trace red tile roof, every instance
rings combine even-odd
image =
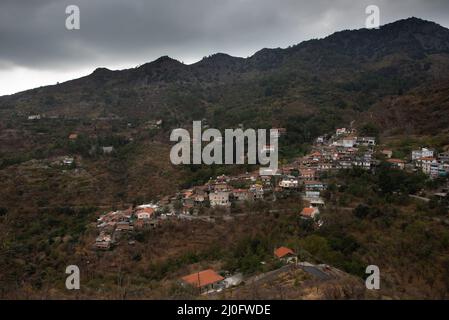
[[[404,163],[406,162],[400,159],[396,159],[392,158],[394,159],[388,159],[387,162],[392,163]]]
[[[182,277],[182,280],[187,283],[198,288],[200,288],[220,281],[224,280],[224,278],[211,269],[207,269],[193,274]]]
[[[423,158],[419,158],[419,160],[424,161],[432,161],[436,159],[432,157],[421,157]]]
[[[154,214],[155,210],[153,208],[149,207],[144,207],[146,208],[139,208],[136,212],[136,214],[143,213],[148,213],[150,216]]]
[[[312,208],[308,207],[310,208],[305,208],[301,211],[301,215],[309,217],[313,217],[312,216],[317,210],[316,208]]]
[[[281,258],[289,254],[294,255],[294,252],[290,249],[286,247],[280,247],[275,250],[274,253],[276,257]]]

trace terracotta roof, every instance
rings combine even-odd
[[[423,158],[419,158],[419,160],[424,161],[432,161],[436,159],[432,157],[421,157]]]
[[[304,174],[310,173],[314,173],[317,171],[314,169],[300,169],[300,173],[303,175]]]
[[[193,274],[182,277],[183,281],[198,288],[206,286],[220,281],[224,280],[224,278],[211,269],[207,269]]]
[[[387,161],[390,163],[404,163],[406,162],[400,159],[388,159]]]
[[[310,217],[317,211],[316,208],[305,208],[301,211],[301,215],[305,216]]]
[[[289,254],[294,255],[294,252],[290,249],[286,247],[280,247],[275,250],[274,253],[276,257],[281,258]]]
[[[188,190],[184,192],[183,191],[183,196],[184,198],[188,198],[192,196],[193,195],[193,191],[192,190]]]
[[[146,208],[137,209],[139,210],[135,213],[137,214],[142,213],[148,213],[149,215],[153,215],[155,210],[153,208],[148,207]]]

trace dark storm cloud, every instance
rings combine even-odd
[[[215,52],[225,52],[233,55],[248,56],[263,47],[283,47],[312,38],[322,37],[338,30],[364,27],[365,16],[364,8],[371,3],[381,7],[381,22],[385,23],[411,16],[416,16],[435,21],[445,26],[449,26],[449,1],[441,0],[358,0],[317,0],[313,1],[291,0],[162,0],[158,1],[132,0],[36,0],[22,1],[0,0],[0,69],[19,67],[43,70],[61,70],[95,66],[146,62],[165,54],[189,62]],[[81,29],[76,31],[65,30],[65,7],[72,4],[79,5],[81,12]]]

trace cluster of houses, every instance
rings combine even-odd
[[[400,169],[405,169],[411,171],[421,171],[425,174],[432,178],[445,177],[449,177],[449,152],[444,152],[438,153],[433,149],[423,147],[423,148],[416,150],[411,151],[410,159],[405,160],[401,159],[392,158],[392,150],[382,150],[382,152],[387,159],[387,161],[393,166]]]
[[[304,166],[313,167],[321,171],[325,170],[340,169],[355,167],[360,167],[366,169],[370,169],[379,162],[374,157],[374,148],[376,145],[376,141],[374,137],[358,136],[355,129],[340,128],[336,130],[335,134],[328,139],[323,136],[317,138],[315,145],[315,150],[303,162]],[[438,153],[433,149],[423,147],[420,149],[412,151],[409,159],[401,159],[393,158],[393,151],[388,149],[379,150],[380,152],[392,166],[401,169],[408,169],[411,171],[421,171],[432,178],[443,177],[449,176],[449,151]]]
[[[320,208],[326,206],[321,194],[327,189],[327,184],[319,180],[320,177],[324,172],[357,167],[369,170],[375,165],[374,152],[374,148],[376,145],[375,137],[358,136],[355,129],[338,128],[335,133],[329,137],[321,136],[317,138],[310,153],[291,164],[281,168],[282,178],[278,186],[282,189],[297,189],[301,192],[303,199],[309,203],[309,207],[304,208],[300,213],[301,219],[306,219],[315,220],[317,227],[321,226],[323,222],[319,218]]]
[[[192,188],[183,190],[172,197],[165,197],[160,201],[160,205],[165,207],[167,211],[173,214],[190,214],[197,215],[202,208],[218,208],[229,209],[234,202],[236,204],[248,201],[262,200],[271,189],[271,176],[259,176],[256,172],[243,174],[236,176],[230,176],[222,175],[212,179],[206,184]],[[232,187],[237,185],[240,187]]]
[[[322,169],[317,166],[312,165],[310,160],[317,156],[316,152],[309,157],[305,157],[300,164],[296,163],[280,167],[275,175],[260,175],[258,170],[248,173],[232,176],[222,175],[210,180],[206,184],[188,189],[182,190],[174,195],[164,197],[155,205],[145,205],[125,210],[108,212],[98,219],[98,227],[100,231],[95,246],[100,249],[109,249],[115,242],[117,236],[124,232],[130,231],[148,224],[154,226],[157,221],[172,216],[199,215],[202,209],[215,210],[219,208],[228,212],[231,206],[253,201],[264,200],[276,200],[275,193],[292,192],[300,192],[313,209],[313,213],[309,214],[307,210],[299,214],[302,219],[315,219],[319,212],[319,208],[325,205],[320,195],[327,187],[325,183],[318,180],[319,173]]]
[[[233,204],[237,205],[242,203],[260,200],[276,200],[275,193],[292,192],[303,192],[303,196],[308,200],[311,200],[314,206],[325,205],[320,198],[320,193],[326,189],[326,184],[317,180],[318,174],[317,170],[307,168],[301,169],[294,166],[282,167],[274,176],[267,176],[259,175],[258,171],[234,176],[228,176],[222,175],[212,179],[204,185],[184,190],[172,197],[165,197],[158,204],[173,214],[188,214],[197,215],[202,208],[215,209],[219,208],[229,210]]]
[[[149,228],[154,228],[157,226],[160,215],[157,214],[158,206],[151,204],[147,204],[124,210],[120,210],[108,212],[100,216],[97,220],[97,227],[99,231],[99,234],[95,242],[95,248],[100,249],[110,249],[115,244],[122,234],[128,233],[138,229]]]
[[[34,115],[29,115],[27,119],[30,120],[39,120],[41,119],[41,115],[39,114],[32,114]]]
[[[428,175],[432,178],[445,177],[449,176],[449,151],[438,153],[434,150],[426,148],[422,148],[421,150],[412,151],[411,160],[416,169],[419,169],[423,172]]]
[[[376,138],[359,136],[355,129],[340,128],[332,135],[318,137],[310,153],[289,164],[281,166],[274,176],[262,176],[258,171],[232,176],[222,175],[210,180],[204,185],[182,190],[174,195],[164,197],[156,204],[142,205],[124,210],[107,212],[98,219],[99,234],[95,243],[96,249],[110,249],[122,234],[144,228],[155,228],[160,221],[170,216],[179,217],[183,215],[195,216],[200,214],[201,209],[212,210],[221,209],[227,211],[235,204],[261,200],[276,200],[276,193],[300,193],[307,204],[298,214],[299,219],[312,222],[317,229],[324,224],[320,217],[320,209],[325,206],[323,195],[328,185],[319,179],[324,172],[356,167],[370,170],[380,162],[375,157]],[[395,159],[391,150],[378,150],[391,165],[400,169],[420,170],[431,177],[449,176],[449,152],[437,153],[428,147],[412,151],[410,160]],[[233,275],[209,269],[183,276],[179,280],[183,286],[191,288],[201,294],[214,293],[238,285],[245,280],[241,273]],[[274,249],[274,258],[285,264],[301,265],[295,252],[286,246]]]
[[[371,169],[374,163],[374,148],[376,145],[376,139],[373,137],[359,136],[355,129],[339,128],[329,139],[324,136],[317,137],[314,147],[314,151],[307,157],[303,161],[303,165],[307,167],[312,167],[320,171],[344,169],[355,167],[359,167],[365,169]]]
[[[114,242],[118,234],[148,225],[154,227],[157,221],[171,216],[182,217],[202,215],[206,211],[220,209],[229,212],[232,207],[242,203],[260,200],[267,200],[274,201],[279,193],[300,193],[307,206],[298,214],[301,219],[312,220],[318,228],[323,224],[319,214],[321,208],[325,206],[322,193],[327,189],[327,184],[319,179],[324,172],[357,167],[369,170],[380,162],[375,157],[376,140],[372,137],[359,136],[355,129],[340,128],[332,135],[318,137],[310,153],[303,157],[299,158],[292,163],[281,166],[274,175],[265,176],[259,174],[259,171],[232,176],[223,175],[210,179],[206,184],[182,190],[174,195],[164,197],[155,205],[144,205],[122,211],[109,212],[99,218],[100,235],[96,243],[97,248],[109,248]],[[392,158],[393,151],[385,149],[380,151],[391,165],[403,169],[410,165],[415,170],[419,169],[432,177],[447,176],[449,172],[449,152],[436,154],[434,150],[423,148],[412,152],[410,163],[403,160]]]
[[[369,169],[378,164],[379,160],[375,159],[374,154],[374,148],[376,145],[376,141],[374,137],[358,136],[355,129],[340,128],[336,130],[335,134],[328,139],[324,136],[318,137],[314,146],[314,151],[307,157],[303,160],[302,164],[307,167],[312,167],[319,171],[357,167]],[[423,147],[412,151],[408,159],[403,159],[393,158],[393,151],[388,149],[379,150],[388,163],[393,167],[400,169],[404,169],[413,172],[421,171],[431,178],[445,177],[449,177],[449,151],[437,153],[435,149]]]
[[[301,219],[311,219],[316,220],[320,207],[325,205],[319,194],[326,189],[326,184],[316,179],[317,171],[310,169],[300,169],[301,176],[284,175],[280,173],[275,176],[259,176],[258,172],[242,174],[237,176],[228,176],[222,175],[212,179],[204,185],[184,190],[172,196],[165,197],[155,204],[142,205],[124,210],[110,211],[100,216],[97,221],[97,226],[99,233],[95,243],[96,249],[110,249],[122,234],[147,227],[154,228],[162,220],[172,217],[181,218],[186,215],[193,216],[199,215],[202,208],[210,210],[222,209],[228,212],[232,204],[236,204],[260,200],[265,200],[269,197],[274,201],[273,192],[298,191],[303,190],[303,197],[309,202],[313,212],[309,212],[307,207],[300,214]],[[237,184],[239,188],[231,187]],[[276,185],[273,181],[279,181]]]
[[[237,176],[228,176],[222,175],[212,179],[204,185],[184,190],[172,196],[165,197],[155,204],[142,205],[124,210],[110,211],[100,216],[97,221],[97,226],[99,233],[95,243],[96,249],[110,249],[122,234],[147,227],[154,228],[162,220],[172,217],[180,218],[186,215],[193,216],[198,215],[202,207],[213,211],[219,208],[228,211],[233,203],[236,204],[260,200],[266,200],[269,196],[274,201],[273,192],[298,191],[303,190],[303,197],[310,203],[311,213],[307,207],[299,214],[302,219],[311,219],[316,220],[320,207],[325,205],[319,194],[326,189],[326,184],[315,179],[317,171],[310,169],[300,169],[301,176],[284,175],[280,173],[274,177],[268,176],[259,176],[258,172],[242,174]],[[238,184],[239,188],[231,187]],[[276,185],[273,181],[280,181]]]
[[[235,176],[228,176],[222,175],[212,179],[206,184],[189,189],[182,190],[171,196],[167,196],[163,198],[155,204],[142,205],[124,210],[111,211],[100,216],[97,226],[99,230],[99,235],[96,240],[95,245],[96,249],[109,249],[116,243],[118,238],[121,234],[141,228],[149,227],[154,228],[160,221],[171,217],[180,218],[186,218],[186,215],[192,216],[199,215],[201,209],[209,209],[213,210],[220,208],[228,211],[232,204],[243,203],[249,201],[263,200],[269,192],[273,190],[271,180],[271,176],[259,176],[258,171],[254,173],[248,173]],[[238,188],[232,186],[239,185]]]

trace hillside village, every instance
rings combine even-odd
[[[382,161],[386,161],[392,169],[407,170],[411,172],[421,171],[433,179],[449,176],[449,153],[435,153],[435,151],[424,147],[411,153],[408,159],[392,159],[393,151],[376,145],[376,138],[367,136],[358,136],[356,129],[338,128],[334,134],[317,137],[310,153],[287,164],[282,165],[273,177],[260,175],[258,170],[234,176],[221,175],[211,179],[205,184],[182,190],[171,196],[167,196],[154,203],[138,205],[127,209],[108,212],[99,217],[97,225],[99,233],[94,246],[97,250],[108,250],[119,244],[123,235],[144,229],[153,229],[168,220],[172,219],[188,221],[197,219],[213,223],[218,216],[224,219],[231,219],[235,215],[244,215],[249,213],[232,213],[242,204],[250,202],[273,202],[282,197],[288,197],[293,194],[300,195],[305,205],[297,214],[298,219],[310,222],[314,229],[320,228],[324,223],[320,216],[320,209],[327,208],[323,195],[327,188],[326,178],[329,174],[343,169],[358,168],[365,170],[374,170]],[[181,278],[181,284],[198,289],[200,293],[215,293],[240,284],[245,277],[240,273],[232,275],[228,274],[226,278],[211,269],[207,269]],[[290,268],[299,268],[324,279],[331,278],[328,271],[336,269],[326,265],[313,265],[306,261],[300,261],[291,248],[279,247],[274,252],[274,256],[281,264]],[[436,194],[445,197],[447,193],[447,188]],[[129,244],[134,244],[132,239]]]
[[[305,154],[290,161],[282,160],[277,172],[273,176],[263,175],[257,170],[236,174],[222,174],[212,177],[204,184],[195,184],[163,197],[151,197],[156,201],[126,201],[116,209],[117,203],[108,206],[108,200],[93,210],[115,208],[98,214],[93,233],[88,244],[94,254],[115,254],[124,248],[131,252],[142,244],[142,234],[154,234],[173,223],[181,226],[194,225],[197,221],[206,225],[226,225],[227,221],[235,221],[259,214],[262,207],[271,208],[264,211],[274,215],[284,210],[277,210],[280,200],[301,199],[293,213],[300,228],[319,233],[327,223],[325,215],[335,208],[335,203],[330,203],[328,196],[339,172],[355,169],[374,174],[379,167],[386,164],[391,170],[402,171],[412,175],[424,175],[433,180],[445,180],[449,174],[449,152],[430,148],[425,143],[403,155],[390,144],[379,144],[378,137],[359,133],[351,124],[350,128],[339,128],[328,134],[318,136]],[[257,261],[263,266],[257,271],[242,272],[237,268],[229,269],[220,264],[215,265],[209,262],[186,269],[183,276],[167,274],[167,278],[175,278],[179,286],[194,296],[200,293],[212,298],[219,294],[232,298],[234,293],[243,297],[250,296],[252,291],[248,286],[261,286],[261,291],[267,281],[285,281],[287,291],[292,289],[290,284],[297,279],[314,279],[314,286],[336,281],[340,287],[347,283],[355,284],[351,289],[360,288],[360,280],[339,264],[339,269],[326,263],[326,259],[317,259],[305,249],[279,241],[273,245],[271,259]],[[120,137],[111,136],[107,139],[96,139],[98,123],[92,124],[87,131],[73,129],[64,138],[72,148],[44,160],[30,160],[30,166],[60,173],[69,178],[89,175],[87,163],[90,157],[105,160],[113,160],[120,154],[121,148],[134,146],[142,129],[162,136],[162,119],[135,124],[126,122],[120,123],[128,132]],[[446,186],[406,195],[421,201],[430,202],[431,196],[447,199],[448,186],[446,180]],[[48,118],[45,114],[28,117],[25,122],[35,125]],[[357,202],[348,206],[340,205],[348,212],[356,212]],[[281,139],[289,135],[286,128],[277,128]],[[272,147],[266,146],[264,151],[272,151]],[[292,293],[292,297],[298,297],[298,291]],[[445,223],[445,218],[434,218]],[[74,146],[83,146],[82,152]]]
[[[92,298],[96,299],[161,298],[191,297],[241,299],[368,298],[364,284],[353,286],[348,274],[361,284],[367,265],[378,264],[382,271],[381,299],[449,299],[449,98],[449,30],[437,23],[409,17],[375,29],[345,30],[322,38],[275,49],[262,48],[246,59],[218,53],[190,65],[165,56],[133,68],[118,71],[100,67],[85,77],[0,97],[0,297],[4,299]],[[204,128],[278,128],[280,169],[272,176],[261,176],[255,165],[173,165],[169,160],[172,128],[190,128],[191,122],[200,120]],[[66,291],[66,265],[80,266],[82,283],[80,291]],[[319,291],[317,280],[330,284],[328,288]],[[334,286],[333,280],[346,279]],[[263,150],[273,151],[267,144]]]

